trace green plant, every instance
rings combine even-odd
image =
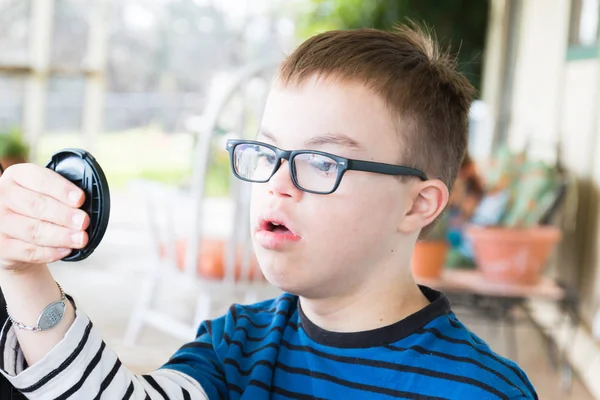
[[[20,130],[16,129],[14,129],[4,132],[0,132],[0,158],[27,158],[31,149],[24,139],[22,134]]]
[[[484,170],[484,180],[486,184],[486,194],[476,213],[472,222],[476,225],[512,228],[521,228],[538,226],[559,199],[563,179],[557,166],[533,159],[528,159],[525,153],[515,153],[505,146],[496,151],[489,163]]]
[[[214,147],[207,173],[205,187],[206,195],[210,197],[221,197],[228,196],[230,187],[229,184],[231,177],[231,170],[229,158],[229,154],[218,145],[214,145]]]
[[[388,30],[398,24],[412,20],[420,24],[424,23],[433,29],[443,48],[450,48],[452,53],[457,53],[460,69],[479,91],[480,87],[482,64],[488,18],[489,1],[475,0],[316,0],[311,0],[305,3],[304,13],[297,20],[299,37],[304,38],[331,29],[375,28]]]

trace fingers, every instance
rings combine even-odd
[[[38,264],[48,264],[62,259],[74,249],[84,248],[89,239],[84,231],[90,224],[89,218],[85,212],[79,209],[84,199],[83,191],[54,171],[30,164],[18,164],[8,168],[0,178],[0,269],[16,270],[25,265]]]
[[[7,192],[0,201],[5,206],[8,211],[27,217],[51,223],[63,227],[80,230],[86,229],[89,225],[89,218],[84,211],[68,206],[52,197],[36,192],[14,184]]]
[[[9,260],[14,263],[33,264],[49,264],[58,261],[62,259],[71,253],[72,249],[62,249],[58,248],[37,246],[33,244],[4,236],[0,236],[0,258],[3,260]]]
[[[6,169],[4,173],[4,178],[12,179],[18,185],[29,190],[51,197],[64,204],[73,207],[79,207],[83,204],[84,198],[84,192],[74,184],[59,174],[47,168],[31,164],[16,164]]]
[[[2,217],[3,221],[0,225],[0,234],[12,239],[16,239],[36,246],[46,247],[80,249],[84,247],[88,240],[86,232],[62,227],[51,223],[12,213],[8,213]]]

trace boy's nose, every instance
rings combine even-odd
[[[297,188],[294,184],[291,178],[289,162],[282,159],[278,169],[277,170],[268,182],[270,194],[278,196],[289,197],[293,197],[297,198],[301,195],[302,191]]]

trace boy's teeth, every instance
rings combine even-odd
[[[280,224],[273,222],[272,221],[272,225],[277,226],[281,225]]]

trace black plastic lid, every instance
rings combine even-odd
[[[75,249],[61,261],[82,261],[90,256],[102,240],[108,225],[110,213],[110,196],[108,182],[100,166],[93,156],[84,150],[78,149],[65,149],[53,155],[46,167],[58,173],[82,189],[85,193],[85,201],[81,208],[90,216],[90,224],[87,230],[89,241],[86,247],[82,249]]]

